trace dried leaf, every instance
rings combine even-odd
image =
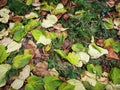
[[[48,71],[51,76],[55,76],[58,77],[59,75],[58,71],[54,68],[50,69],[48,69]]]
[[[21,16],[15,15],[17,16],[13,16],[10,20],[14,22],[21,22],[23,17]]]
[[[109,7],[111,7],[115,6],[115,0],[110,0],[106,2]]]
[[[35,74],[39,76],[45,77],[43,76],[49,75],[48,68],[48,63],[44,61],[45,62],[41,62],[37,63],[37,64],[34,69],[33,72]]]
[[[7,4],[7,0],[0,0],[0,8],[6,5]]]
[[[68,15],[70,14],[65,13],[67,14],[64,14],[63,18],[66,20],[68,20],[70,16]]]
[[[53,26],[53,28],[57,29],[60,33],[60,31],[64,31],[68,29],[69,28],[64,28],[63,29],[62,24],[59,23]]]
[[[111,46],[109,46],[107,47],[108,53],[106,56],[109,60],[110,59],[120,60],[120,59],[117,54],[116,54]]]
[[[67,4],[68,0],[61,0],[62,4],[65,5]]]

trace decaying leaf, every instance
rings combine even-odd
[[[23,18],[24,17],[20,16],[16,15],[17,16],[12,16],[10,20],[14,22],[21,22]]]
[[[0,8],[6,5],[7,4],[7,0],[0,0]]]
[[[28,65],[26,65],[20,73],[20,74],[17,79],[16,79],[12,82],[11,87],[14,89],[19,89],[23,86],[25,79],[27,79],[30,73],[30,66]]]
[[[106,2],[109,7],[113,7],[115,4],[115,0],[110,0]]]
[[[65,5],[67,4],[68,0],[61,0],[62,4]]]
[[[35,74],[39,76],[45,77],[43,76],[49,75],[48,68],[48,63],[44,61],[45,62],[41,62],[37,63],[37,64],[34,69],[33,72]]]
[[[111,59],[120,60],[120,56],[119,58],[117,54],[116,54],[111,46],[109,46],[107,47],[108,51],[108,54],[105,56],[109,59]]]
[[[64,31],[68,29],[69,28],[63,28],[61,24],[59,23],[53,26],[53,28],[54,28],[60,32],[60,31]]]
[[[48,71],[51,76],[55,76],[58,77],[59,75],[59,74],[55,68],[51,68],[53,69],[48,69]]]
[[[96,79],[96,75],[88,72],[89,71],[85,71],[85,73],[82,77],[81,79],[82,81],[86,81],[89,82],[90,85],[95,86],[97,82]]]

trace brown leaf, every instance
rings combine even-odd
[[[47,11],[42,10],[41,13],[43,15],[47,15]]]
[[[37,63],[37,64],[34,69],[33,72],[35,74],[39,76],[43,77],[47,75],[49,75],[48,68],[48,63],[44,61],[45,62],[41,62]]]
[[[0,8],[6,5],[7,4],[7,0],[0,0]]]
[[[62,24],[59,23],[53,26],[53,28],[57,30],[58,30],[58,32],[64,31],[68,29],[69,28],[64,28],[63,29]]]
[[[66,20],[68,20],[70,16],[66,13],[67,14],[64,14],[63,18]]]
[[[35,49],[37,47],[35,43],[31,40],[30,40],[26,43],[25,48],[30,49]]]
[[[97,44],[97,45],[102,46],[104,45],[104,39],[98,39]]]
[[[105,3],[110,7],[114,7],[115,3],[115,0],[110,0]]]
[[[58,14],[56,15],[57,19],[60,19],[61,18],[63,14]]]
[[[63,49],[70,49],[71,45],[71,42],[67,40],[65,40],[62,46]]]
[[[109,46],[107,47],[108,53],[106,56],[109,60],[110,59],[120,60],[120,59],[117,54],[116,54],[111,46]]]
[[[21,22],[22,21],[22,17],[17,15],[18,16],[13,16],[10,20],[14,22]]]
[[[68,0],[61,0],[62,4],[65,5],[67,4]]]
[[[59,74],[55,68],[51,68],[53,69],[48,69],[49,73],[51,76],[55,76],[58,77],[59,75]]]
[[[39,49],[36,49],[35,52],[35,58],[41,58],[41,55]]]
[[[120,36],[120,29],[117,34],[118,35]]]

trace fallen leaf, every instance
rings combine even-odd
[[[43,19],[43,22],[41,23],[42,27],[47,28],[52,27],[58,20],[56,16],[54,15],[52,15],[48,14],[46,19]]]
[[[63,25],[59,23],[53,26],[53,29],[54,27],[57,31],[58,29],[58,32],[64,31],[68,29],[69,28],[64,28],[61,26]]]
[[[10,20],[14,22],[21,22],[23,17],[21,16],[15,15],[17,16],[12,16],[12,18]]]
[[[120,60],[120,56],[119,58],[117,54],[116,54],[111,46],[107,46],[109,47],[106,47],[108,51],[108,54],[105,56],[109,59],[111,59]]]
[[[47,11],[42,10],[41,13],[43,15],[47,15]]]
[[[120,29],[117,34],[118,35],[120,36]]]
[[[97,41],[97,45],[102,46],[104,46],[104,41],[106,40],[102,39],[98,39]]]
[[[115,0],[110,0],[105,3],[110,7],[116,6],[115,5]]]
[[[0,64],[0,87],[2,87],[6,84],[7,80],[6,78],[7,72],[11,69],[11,65],[9,64]]]
[[[37,40],[37,44],[40,43],[44,44],[42,45],[47,45],[51,43],[51,39],[47,38],[44,36],[40,36],[38,42]]]
[[[37,48],[36,44],[31,40],[29,40],[27,44],[26,42],[25,48],[29,49],[33,49]]]
[[[31,13],[25,15],[25,18],[30,19],[34,18],[38,18],[38,14],[33,12],[29,12]]]
[[[59,13],[61,14],[57,14],[56,16],[58,20],[59,19],[61,18],[63,14]]]
[[[7,4],[7,0],[0,0],[0,8],[6,5]]]
[[[61,0],[62,4],[65,5],[67,4],[68,0]]]
[[[13,41],[9,44],[8,44],[7,48],[7,52],[12,52],[20,49],[22,44],[20,43],[18,43],[14,41]]]
[[[63,18],[66,20],[68,20],[70,16],[69,17],[69,13],[68,15],[67,13],[63,15]]]
[[[98,46],[93,42],[93,44],[92,42],[89,46],[88,53],[91,57],[91,58],[95,58],[93,59],[98,58],[104,55],[104,54],[108,54],[108,50]]]
[[[44,61],[42,62],[37,63],[37,64],[34,69],[33,72],[35,74],[39,76],[43,77],[47,75],[49,75],[48,68],[48,63]]]
[[[20,74],[17,79],[16,79],[12,82],[11,87],[14,89],[19,89],[23,86],[25,79],[27,79],[29,77],[30,73],[30,66],[28,65],[26,65],[20,73]]]
[[[0,45],[2,45],[6,46],[10,44],[13,40],[10,38],[5,37],[5,38],[0,41]]]
[[[71,47],[71,42],[67,40],[65,40],[62,46],[63,49],[70,49]]]
[[[48,71],[51,76],[55,76],[58,77],[59,75],[58,71],[54,68],[50,69],[48,69]]]
[[[36,48],[35,53],[35,58],[41,58],[41,54],[38,48],[37,50]]]
[[[0,33],[0,39],[3,39],[1,38],[8,35],[8,32],[5,28],[1,30]]]

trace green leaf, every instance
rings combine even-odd
[[[31,19],[28,23],[29,24],[25,25],[25,30],[26,32],[31,30],[40,25],[40,21]]]
[[[7,58],[9,55],[10,54],[6,52],[5,47],[6,46],[0,45],[0,63],[4,62]]]
[[[81,90],[79,89],[83,90],[86,90],[84,86],[81,81],[75,79],[71,79],[67,81],[68,83],[75,86],[75,89],[73,90]]]
[[[62,83],[59,87],[58,90],[74,90],[75,86],[68,83],[64,83],[66,82]]]
[[[114,39],[113,38],[109,38],[105,40],[104,43],[104,47],[111,46],[112,44],[113,42],[114,44]]]
[[[113,38],[109,38],[105,40],[104,43],[104,47],[111,46],[113,47],[113,49],[116,53],[120,52],[120,42],[115,41]]]
[[[105,17],[104,22],[103,24],[106,29],[113,29],[114,25],[112,18],[106,18]]]
[[[85,86],[87,90],[105,90],[105,85],[102,84],[97,81],[95,86],[90,85],[88,82],[84,82],[84,86]]]
[[[26,34],[24,30],[25,29],[22,29],[18,30],[14,33],[13,40],[18,41],[22,40],[23,38]]]
[[[46,76],[44,79],[45,86],[45,90],[56,90],[56,89],[62,82],[63,81],[59,80],[59,78],[54,76]]]
[[[114,84],[120,84],[120,69],[115,67],[116,68],[112,68],[112,70],[110,72],[110,78]]]
[[[72,45],[72,50],[78,52],[82,50],[84,49],[82,48],[84,48],[82,44],[78,43]]]
[[[0,67],[0,87],[4,86],[5,85],[7,81],[6,76],[7,72],[11,69],[11,65],[7,64],[1,64]]]
[[[39,77],[32,75],[34,76],[30,76],[27,80],[27,84],[25,86],[25,90],[44,90],[44,83],[42,78],[40,77]]]
[[[38,30],[36,29],[31,31],[32,35],[36,41],[38,41],[40,36],[43,36],[43,34],[41,30]]]
[[[14,57],[13,62],[13,68],[18,69],[23,67],[28,64],[32,57],[31,55],[16,55],[18,56]]]
[[[91,73],[93,73],[99,76],[103,75],[102,74],[102,67],[100,65],[96,65],[94,66],[93,64],[89,64],[88,66],[87,64],[87,70]]]
[[[63,50],[55,49],[54,51],[58,53],[56,54],[59,54],[62,58],[66,58],[67,55],[66,54]]]
[[[10,33],[13,34],[13,40],[15,40],[15,41],[20,41],[25,36],[26,33],[25,33],[24,27],[22,23],[16,22],[15,24],[13,24],[13,27],[10,29]],[[11,24],[12,25],[12,24]]]
[[[27,0],[26,3],[26,5],[30,5],[35,1],[33,0]]]
[[[71,64],[76,65],[78,64],[79,60],[78,56],[74,53],[69,53],[67,57],[66,58]]]
[[[112,43],[112,46],[114,50],[116,53],[120,52],[120,42],[114,42],[116,43]]]

